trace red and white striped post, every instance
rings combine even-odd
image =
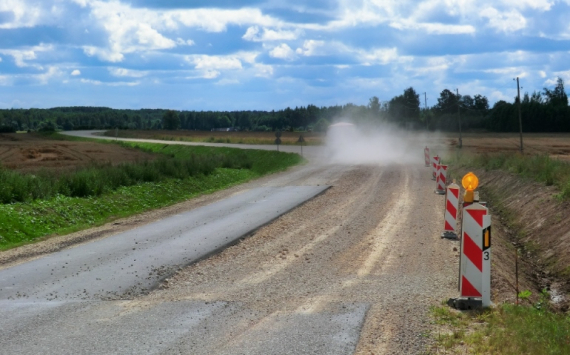
[[[462,184],[466,191],[464,197],[464,205],[462,213],[462,228],[459,279],[460,298],[448,300],[448,305],[463,310],[491,306],[491,217],[487,208],[483,205],[475,201],[475,195],[474,191],[477,187],[479,182],[477,177],[470,172],[462,178]]]
[[[457,215],[459,208],[459,194],[460,188],[457,184],[453,183],[447,186],[446,201],[446,206],[444,218],[444,231],[441,236],[442,238],[453,239],[457,239],[456,229],[457,223]]]
[[[446,174],[448,166],[446,165],[438,164],[437,170],[436,185],[436,189],[435,191],[437,194],[444,195],[446,191]]]
[[[426,146],[424,150],[425,162],[425,166],[428,167],[430,166],[430,155],[429,148]]]
[[[490,286],[483,282],[484,270],[483,263],[490,260],[490,240],[484,251],[484,231],[487,227],[488,219],[483,218],[488,214],[488,209],[478,203],[474,203],[467,206],[463,209],[462,236],[461,249],[460,274],[460,297],[475,298],[483,298],[483,295]]]
[[[437,165],[439,162],[440,158],[436,155],[437,156],[432,157],[431,161],[432,169],[432,180],[436,180],[437,174]]]

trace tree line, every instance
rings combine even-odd
[[[47,109],[0,109],[0,132],[36,130],[121,129],[157,129],[273,131],[277,130],[324,131],[335,121],[350,120],[356,123],[374,125],[388,122],[403,128],[415,130],[421,129],[449,131],[458,131],[460,123],[463,129],[486,129],[491,131],[514,132],[519,130],[518,112],[519,106],[518,96],[510,103],[503,100],[496,102],[490,109],[487,97],[480,95],[460,95],[447,89],[441,91],[436,104],[430,107],[423,106],[420,95],[410,86],[402,94],[382,103],[376,95],[370,98],[367,105],[348,104],[323,107],[312,105],[268,111],[245,110],[241,111],[179,111],[163,109],[146,109],[132,110],[101,107],[58,107]],[[527,132],[549,132],[570,131],[570,110],[563,80],[559,77],[554,89],[544,88],[531,94],[525,93],[520,103],[523,130]]]

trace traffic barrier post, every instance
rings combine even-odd
[[[461,310],[489,307],[491,302],[491,219],[488,208],[479,203],[474,201],[474,190],[478,185],[478,178],[471,172],[463,177],[462,184],[466,191],[464,197],[464,206],[462,212],[461,243],[459,281],[460,298],[450,299],[447,304]]]
[[[435,191],[437,194],[444,195],[446,191],[446,174],[448,167],[447,165],[438,164],[436,182],[436,189]]]
[[[475,298],[482,298],[483,292],[483,244],[481,238],[483,234],[483,217],[488,214],[488,209],[478,203],[474,203],[464,208],[463,213],[462,229],[461,260],[460,297]]]
[[[437,156],[432,157],[431,163],[432,167],[432,180],[436,180],[437,174],[437,165],[439,162],[440,158],[436,155]]]
[[[425,165],[426,167],[430,167],[430,155],[429,148],[426,146],[424,150],[425,161]]]
[[[442,238],[453,239],[457,239],[456,229],[457,225],[457,216],[459,208],[459,194],[460,188],[457,184],[453,183],[447,186],[444,220],[444,231],[441,236]]]

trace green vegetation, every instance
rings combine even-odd
[[[185,159],[163,157],[153,161],[146,161],[138,163],[122,164],[114,166],[110,163],[92,166],[72,172],[55,175],[46,171],[35,174],[23,174],[5,169],[0,167],[0,180],[4,183],[0,184],[0,203],[26,202],[41,199],[48,199],[60,195],[71,197],[79,197],[98,196],[121,187],[136,185],[145,182],[160,182],[171,178],[180,179],[201,175],[210,175],[216,168],[249,169],[253,165],[250,159],[242,154],[215,154],[217,155],[201,156],[191,155]]]
[[[531,306],[519,306],[508,304],[501,305],[496,308],[475,312],[459,312],[444,306],[432,308],[432,316],[441,329],[435,336],[438,354],[442,348],[447,354],[489,354],[508,355],[541,354],[547,355],[564,354],[570,354],[570,320],[568,316],[554,313],[544,308],[545,301],[543,300]]]
[[[131,130],[118,130],[117,136],[121,138],[132,138],[153,139],[167,141],[196,142],[233,144],[268,145],[275,145],[275,136],[273,132],[215,132],[193,131],[189,132],[179,131],[153,131]],[[316,145],[322,145],[324,140],[322,134],[310,132],[282,132],[281,145],[293,145],[300,146],[298,139],[301,134],[304,138],[303,146]],[[109,130],[104,133],[105,136],[111,137],[115,137],[115,130]]]
[[[164,157],[153,162],[116,166],[96,166],[81,170],[69,175],[50,176],[46,171],[41,177],[2,171],[8,178],[6,186],[12,186],[12,196],[21,196],[25,202],[0,204],[0,251],[32,242],[49,235],[67,233],[107,222],[114,219],[173,204],[201,194],[223,189],[269,173],[279,171],[302,161],[301,157],[295,154],[272,151],[244,150],[229,148],[194,147],[158,144],[120,143],[126,146],[135,147],[160,154]],[[77,195],[61,193],[61,185],[65,191],[80,191]],[[51,190],[55,195],[42,195],[41,189]],[[36,189],[26,193],[25,186]]]
[[[499,154],[482,154],[473,156],[464,154],[457,155],[453,162],[460,166],[471,168],[482,168],[486,170],[505,170],[536,181],[543,183],[548,186],[555,185],[560,189],[559,197],[562,199],[570,199],[570,164],[556,159],[551,158],[547,155],[521,155],[517,153],[501,153]]]

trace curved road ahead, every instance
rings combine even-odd
[[[36,259],[4,267],[0,272],[0,354],[410,354],[423,354],[429,342],[429,307],[448,297],[456,296],[457,253],[453,242],[440,239],[443,217],[443,197],[433,194],[434,184],[422,161],[422,145],[410,141],[411,150],[419,152],[417,162],[410,164],[335,165],[322,163],[323,151],[320,147],[306,147],[310,163],[186,203],[166,212],[158,219],[142,217],[119,233],[113,232],[114,225],[107,226],[107,235]],[[231,239],[236,243],[209,257],[194,253],[198,245],[218,250]],[[151,262],[143,267],[140,260]],[[282,146],[282,150],[299,148]],[[140,280],[130,284],[124,280]]]

